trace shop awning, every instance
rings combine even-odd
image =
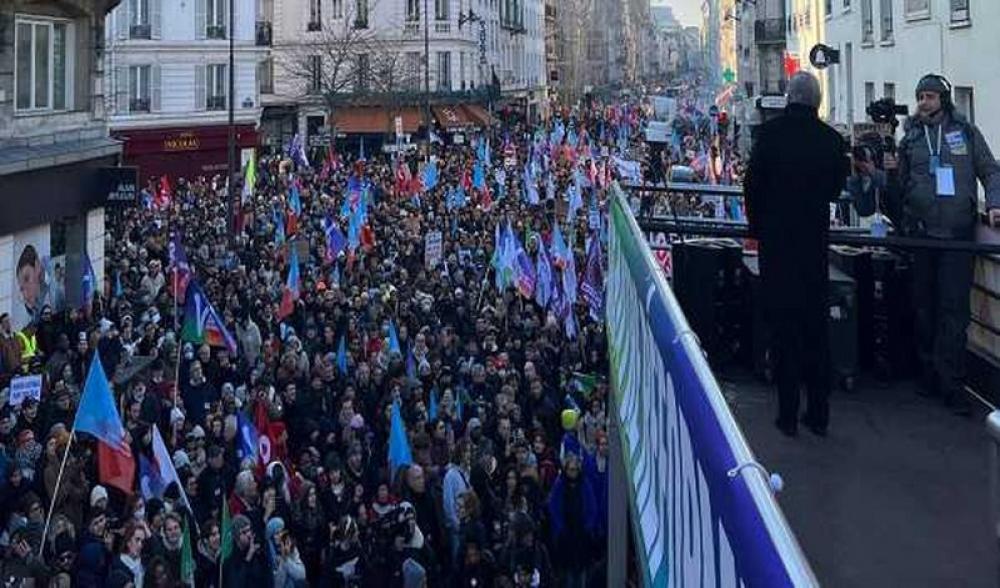
[[[336,110],[334,116],[337,132],[345,134],[379,134],[389,132],[391,127],[387,111],[381,107],[348,107]]]
[[[451,105],[433,106],[433,112],[438,122],[445,130],[454,131],[486,126],[482,119],[471,113],[469,107],[472,105],[462,104]]]
[[[477,104],[468,104],[464,106],[468,113],[470,118],[476,121],[477,125],[481,127],[489,127],[492,123],[492,118],[488,112],[481,106]]]
[[[402,118],[403,133],[413,134],[417,132],[419,128],[423,123],[423,112],[421,108],[413,107],[405,107],[398,113]]]

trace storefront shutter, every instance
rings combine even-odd
[[[195,65],[195,110],[197,111],[206,110],[207,103],[206,92],[206,69],[205,65]]]
[[[150,0],[150,11],[151,33],[151,38],[157,40],[162,38],[162,0]]]
[[[161,91],[162,87],[161,78],[161,65],[153,65],[151,68],[151,78],[150,82],[151,92],[151,112],[161,112]]]

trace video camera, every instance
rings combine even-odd
[[[884,98],[871,102],[866,108],[866,112],[872,119],[876,123],[889,123],[895,128],[898,124],[897,116],[908,116],[908,108],[904,105],[896,105],[894,98]]]

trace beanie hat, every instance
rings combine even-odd
[[[91,507],[96,506],[97,502],[102,499],[107,499],[108,495],[107,491],[102,485],[96,485],[92,490],[90,494],[90,503]]]
[[[949,93],[949,89],[944,82],[941,77],[933,74],[928,74],[920,79],[916,87],[915,95],[919,96],[920,92],[933,92],[943,96]]]

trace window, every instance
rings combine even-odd
[[[907,19],[922,18],[926,18],[930,16],[930,0],[904,0],[904,14]]]
[[[950,5],[951,23],[968,23],[970,20],[969,0],[950,0]]]
[[[227,107],[227,87],[228,83],[227,72],[227,65],[223,64],[207,65],[207,78],[206,82],[207,92],[206,110],[225,110]]]
[[[408,76],[408,81],[407,88],[414,91],[420,90],[422,62],[423,57],[421,52],[406,52],[406,68]]]
[[[435,6],[435,19],[439,21],[444,21],[449,20],[449,4],[450,0],[434,0]]]
[[[227,9],[228,0],[206,0],[206,37],[210,39],[226,39]]]
[[[67,66],[68,55],[67,50],[69,29],[67,24],[59,22],[39,20],[18,20],[15,29],[15,106],[17,110],[65,110],[67,106],[67,93],[71,85],[68,79],[71,68]]]
[[[873,10],[872,0],[861,0],[862,32],[862,44],[870,44],[874,42]]]
[[[463,92],[466,88],[466,52],[459,52],[460,62],[460,88]]]
[[[883,87],[883,97],[889,99],[895,99],[895,83],[885,83]]]
[[[892,8],[893,0],[881,0],[880,6],[881,8],[881,41],[884,43],[891,43],[893,40],[893,15]]]
[[[368,53],[362,53],[357,56],[357,87],[358,91],[367,91],[369,87],[370,71],[370,59]]]
[[[355,18],[354,27],[358,29],[368,29],[368,24],[369,11],[368,8],[368,0],[355,0],[356,13]]]
[[[865,102],[866,106],[874,102],[875,98],[875,86],[874,82],[865,82],[864,86]],[[867,119],[870,120],[870,117]]]
[[[846,10],[850,9],[851,5],[851,0],[843,0],[843,8]]]
[[[829,16],[833,13],[833,0],[824,0],[824,15]]]
[[[314,94],[320,93],[322,89],[322,56],[318,55],[309,56],[308,66],[310,78],[309,85],[309,93]]]
[[[129,0],[129,12],[130,20],[129,37],[132,39],[151,39],[150,10],[150,0]]]
[[[451,91],[451,79],[450,52],[438,52],[437,56],[438,60],[438,69],[437,82],[438,90],[445,91]]]
[[[956,86],[954,89],[954,101],[957,112],[963,116],[971,123],[975,124],[974,95],[972,87],[960,87]]]
[[[332,5],[332,18],[337,19],[343,18],[343,0],[333,0]]]
[[[421,0],[407,0],[406,9],[406,22],[419,22],[420,18],[420,6]]]
[[[307,31],[318,31],[322,29],[321,18],[321,6],[322,0],[310,0],[309,3],[310,18],[307,27]]]
[[[129,67],[129,112],[151,112],[151,92],[150,84],[151,66],[147,65],[140,65]]]
[[[274,94],[274,62],[273,57],[269,57],[258,64],[258,77],[261,94]]]

